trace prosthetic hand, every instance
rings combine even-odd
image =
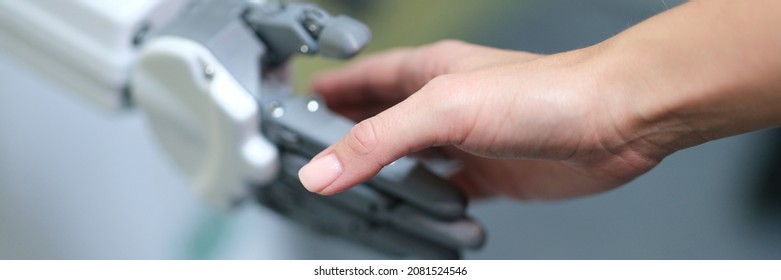
[[[235,0],[106,2],[81,0],[77,1],[0,1],[0,40],[11,43],[5,47],[51,75],[64,81],[102,107],[114,110],[134,106],[145,113],[160,143],[189,179],[202,197],[216,206],[226,209],[244,200],[252,199],[300,223],[320,231],[341,236],[396,255],[421,258],[457,258],[461,250],[479,248],[485,239],[481,226],[466,216],[467,199],[443,178],[447,166],[405,157],[386,167],[374,178],[343,193],[331,196],[311,194],[298,182],[297,171],[312,157],[347,133],[354,123],[331,112],[316,99],[292,94],[285,63],[294,54],[315,54],[336,58],[349,58],[361,50],[372,35],[362,23],[345,16],[332,17],[317,6],[306,4]]]

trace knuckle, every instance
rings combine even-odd
[[[474,118],[474,109],[479,100],[472,100],[477,96],[468,92],[468,83],[463,80],[469,78],[462,74],[450,74],[440,76],[432,80],[427,86],[425,104],[433,104],[426,109],[433,111],[440,121],[443,126],[439,129],[444,135],[438,135],[438,143],[445,143],[449,144],[462,142],[466,136]]]
[[[360,122],[353,127],[347,137],[347,147],[356,155],[361,156],[365,156],[371,153],[375,149],[378,144],[378,140],[376,130],[376,121],[373,117]]]

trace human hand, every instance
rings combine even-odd
[[[360,123],[338,142],[323,151],[298,173],[302,183],[311,191],[323,194],[334,194],[370,178],[384,166],[404,155],[434,147],[463,162],[464,169],[450,179],[472,196],[503,195],[519,198],[563,198],[600,192],[623,184],[652,168],[666,156],[678,150],[724,137],[781,125],[781,56],[778,52],[781,40],[775,27],[781,24],[781,2],[764,0],[740,1],[691,1],[649,19],[591,47],[548,56],[494,49],[449,41],[417,49],[398,50],[364,59],[349,67],[322,75],[314,84],[315,91],[323,95],[329,106]]]
[[[321,94],[330,108],[356,121],[361,121],[345,137],[321,153],[299,172],[299,176],[306,189],[322,194],[335,194],[370,178],[384,166],[405,155],[435,146],[447,155],[460,161],[464,168],[450,179],[471,196],[503,195],[525,199],[544,199],[563,198],[599,192],[621,185],[652,168],[666,155],[665,151],[646,151],[633,149],[631,143],[637,140],[624,137],[631,115],[615,100],[598,92],[599,85],[593,75],[601,72],[588,62],[591,55],[588,51],[550,56],[488,48],[454,41],[447,41],[416,49],[400,49],[366,58],[349,67],[321,75],[314,83],[314,91]]]

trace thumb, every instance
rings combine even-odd
[[[338,193],[365,181],[378,173],[380,169],[405,155],[431,146],[453,143],[454,137],[462,134],[453,129],[459,122],[454,117],[461,114],[453,114],[452,118],[445,112],[449,106],[445,105],[447,99],[435,100],[436,92],[424,93],[431,87],[427,86],[417,93],[383,112],[359,123],[352,128],[347,135],[315,157],[299,171],[298,175],[302,183],[309,191],[326,195]]]

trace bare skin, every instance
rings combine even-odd
[[[679,150],[719,138],[781,125],[781,6],[781,2],[769,0],[713,0],[687,3],[643,22],[601,43],[587,48],[546,56],[523,52],[502,50],[454,41],[446,41],[415,49],[398,49],[368,57],[345,68],[323,74],[314,81],[314,91],[322,95],[332,109],[360,122],[338,142],[326,149],[298,173],[302,183],[310,191],[326,195],[338,193],[372,177],[384,166],[405,155],[433,147],[462,162],[465,168],[451,180],[473,197],[501,195],[522,199],[560,199],[597,193],[620,186],[653,168],[665,157]]]

